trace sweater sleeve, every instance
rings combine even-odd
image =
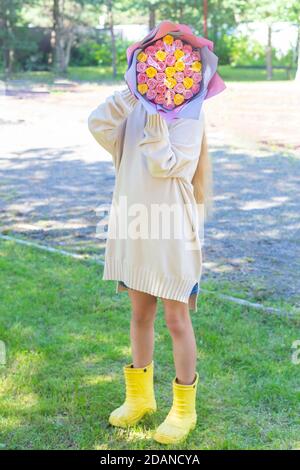
[[[140,143],[141,152],[146,159],[149,172],[155,177],[188,177],[192,175],[199,158],[204,128],[204,116],[202,111],[198,120],[193,119],[181,118],[176,119],[170,122],[169,126],[164,118],[159,114],[147,115],[144,131],[144,136]]]
[[[92,135],[101,146],[111,154],[116,168],[119,165],[122,152],[122,142],[123,138],[122,134],[127,117],[133,109],[138,100],[127,87],[120,91],[116,91],[95,109],[91,113],[88,118],[88,127]]]

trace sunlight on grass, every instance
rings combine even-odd
[[[41,72],[18,72],[12,74],[11,79],[16,80],[22,80],[38,84],[53,84],[57,81],[67,79],[76,82],[107,83],[124,81],[124,74],[126,70],[126,66],[118,68],[116,79],[114,79],[112,73],[112,68],[109,66],[91,66],[81,67],[69,66],[67,74],[63,77],[56,77],[53,72],[49,72],[45,71]],[[267,71],[263,68],[259,69],[253,68],[234,67],[230,65],[219,65],[218,70],[222,78],[226,81],[267,81]],[[289,77],[286,70],[274,68],[272,81],[281,80],[293,80],[296,73],[296,69],[291,70]],[[56,93],[61,93],[61,91],[53,91]],[[0,80],[4,78],[0,75]]]
[[[171,405],[174,370],[171,339],[165,324],[161,302],[158,309],[155,338],[155,390],[159,410],[132,428],[123,430],[109,426],[108,417],[111,411],[123,402],[125,395],[123,366],[131,361],[129,338],[130,314],[130,302],[126,295],[116,295],[114,282],[102,281],[103,266],[46,253],[12,243],[0,241],[0,336],[7,348],[7,365],[0,367],[0,443],[7,449],[164,449],[152,439],[153,432],[165,417]],[[198,425],[186,442],[171,448],[178,449],[294,449],[299,447],[299,397],[298,368],[291,362],[292,342],[299,337],[299,321],[270,316],[202,293],[199,300],[199,311],[192,315],[198,349],[199,391],[197,403]],[[238,290],[238,286],[229,285],[224,288]],[[216,290],[224,286],[212,286]]]

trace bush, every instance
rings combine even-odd
[[[233,66],[241,66],[245,65],[262,66],[265,64],[265,47],[258,42],[252,40],[246,36],[225,36],[224,40],[228,46],[229,50],[230,64]]]
[[[45,70],[49,69],[48,58],[51,51],[50,38],[50,31],[45,28],[37,28],[19,27],[16,30],[15,59],[14,68],[18,70],[35,71]]]
[[[76,42],[73,47],[71,53],[70,65],[75,66],[95,66],[99,65],[106,66],[110,66],[112,61],[111,44],[110,35],[105,35],[98,39],[88,38]],[[123,40],[117,37],[116,40],[116,47],[117,61],[118,65],[126,65],[127,62],[126,57],[126,50],[130,43]]]
[[[230,64],[233,66],[260,66],[262,67],[266,65],[266,49],[264,45],[248,36],[231,36],[228,35],[223,38],[229,49]],[[274,47],[272,50],[272,60],[273,66],[291,66],[293,62],[293,52],[291,49],[286,55],[279,55]]]

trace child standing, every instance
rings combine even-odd
[[[116,91],[90,114],[88,123],[90,131],[98,143],[111,154],[116,172],[116,180],[112,201],[119,209],[110,214],[108,238],[106,244],[103,279],[117,281],[117,292],[126,289],[131,300],[132,312],[130,327],[132,362],[123,368],[126,387],[126,398],[123,404],[110,413],[109,421],[112,425],[123,427],[135,424],[147,413],[157,410],[153,384],[154,323],[158,298],[162,299],[167,327],[171,335],[176,376],[173,380],[173,404],[167,416],[154,433],[154,440],[163,443],[177,443],[183,440],[195,426],[197,418],[195,403],[199,376],[196,370],[196,343],[189,308],[197,311],[198,285],[202,268],[201,244],[198,233],[199,221],[197,203],[203,201],[204,176],[207,159],[204,130],[204,115],[202,109],[198,120],[181,118],[168,122],[159,114],[149,114],[127,86],[120,91]],[[180,228],[194,234],[188,241],[182,236],[169,237],[156,236],[157,220],[153,215],[158,206],[162,210],[163,220],[176,208],[177,218],[174,228]],[[128,214],[135,217],[138,212],[138,217],[132,222],[128,222]]]

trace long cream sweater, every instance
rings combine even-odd
[[[204,115],[202,110],[198,120],[179,118],[168,123],[158,114],[148,114],[142,104],[130,91],[127,87],[115,92],[90,113],[88,120],[89,130],[99,144],[111,154],[116,172],[116,178],[109,220],[105,253],[104,280],[117,280],[116,293],[125,289],[118,281],[122,281],[130,288],[143,291],[161,298],[172,299],[186,303],[196,312],[198,294],[190,295],[195,282],[200,282],[202,266],[201,241],[199,237],[199,208],[195,200],[191,181],[199,159],[204,128]]]

